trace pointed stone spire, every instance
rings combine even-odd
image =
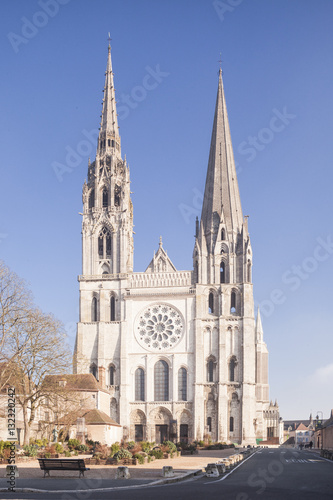
[[[256,341],[258,342],[263,341],[263,330],[261,318],[259,306],[258,307],[256,323],[255,331],[256,337]]]
[[[233,152],[230,131],[222,78],[222,70],[220,67],[218,87],[209,158],[205,189],[201,219],[209,247],[209,235],[216,231],[223,214],[227,232],[241,233],[243,218]]]
[[[114,82],[113,76],[111,56],[111,47],[109,42],[108,49],[108,56],[105,76],[104,95],[102,105],[102,110],[100,128],[97,152],[102,155],[105,152],[114,154],[118,152],[118,156],[120,156],[120,140],[116,106]]]

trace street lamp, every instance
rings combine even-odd
[[[317,446],[319,449],[319,442],[320,440],[320,445],[321,450],[323,447],[323,443],[322,428],[323,416],[323,412],[321,411],[317,411],[316,420],[316,429],[318,432],[318,446]],[[319,412],[321,415],[321,420],[319,420]]]

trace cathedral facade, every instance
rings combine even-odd
[[[74,373],[92,373],[109,393],[111,418],[122,425],[125,439],[161,442],[166,439],[189,442],[209,437],[213,441],[252,444],[278,435],[277,407],[269,404],[268,367],[268,352],[264,340],[259,311],[255,320],[251,270],[253,257],[247,221],[242,212],[223,86],[221,69],[219,74],[218,87],[201,220],[197,221],[192,270],[178,271],[164,250],[162,240],[152,260],[144,272],[133,272],[133,208],[130,195],[130,173],[126,160],[122,157],[117,118],[111,51],[109,46],[101,121],[95,161],[88,164],[88,176],[83,186],[83,207],[82,238],[83,268],[80,277],[80,313],[74,353]]]

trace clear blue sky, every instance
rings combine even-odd
[[[111,31],[113,63],[122,147],[131,168],[135,231],[135,271],[144,271],[158,245],[159,235],[163,236],[164,246],[178,270],[191,269],[195,216],[200,214],[206,172],[217,87],[220,51],[222,55],[224,83],[244,215],[250,215],[249,226],[254,255],[253,281],[256,302],[262,305],[264,333],[270,354],[270,393],[272,399],[278,398],[283,418],[307,418],[310,412],[323,411],[326,418],[333,406],[332,313],[333,249],[332,210],[333,106],[332,102],[333,4],[330,0],[227,0],[217,3],[205,0],[93,0],[58,0],[43,11],[46,1],[4,0],[0,3],[1,51],[1,126],[0,257],[31,285],[37,305],[63,320],[73,345],[78,314],[78,285],[76,278],[81,271],[81,190],[87,171],[87,158],[95,156],[95,145],[83,135],[98,128],[107,54],[107,33]],[[146,76],[158,66],[160,73],[155,87],[142,92]],[[57,177],[53,167],[56,161],[71,169]],[[74,163],[65,162],[68,150],[77,152]],[[126,95],[132,95],[131,104],[126,104]]]

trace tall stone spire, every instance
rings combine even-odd
[[[246,219],[243,218],[235,165],[227,110],[222,79],[222,71],[220,67],[216,103],[204,196],[199,233],[197,230],[194,256],[194,280],[199,283],[238,283],[251,282],[252,251],[250,245]]]
[[[116,106],[114,82],[113,76],[111,54],[111,47],[109,42],[108,49],[108,53],[107,66],[105,76],[104,94],[103,101],[99,137],[97,152],[100,154],[106,153],[117,153],[117,156],[120,156],[120,140]]]
[[[229,124],[224,92],[221,67],[220,69],[216,105],[213,126],[209,158],[201,220],[206,238],[216,227],[223,217],[228,234],[232,232],[238,233],[242,230],[243,218],[234,159]]]

